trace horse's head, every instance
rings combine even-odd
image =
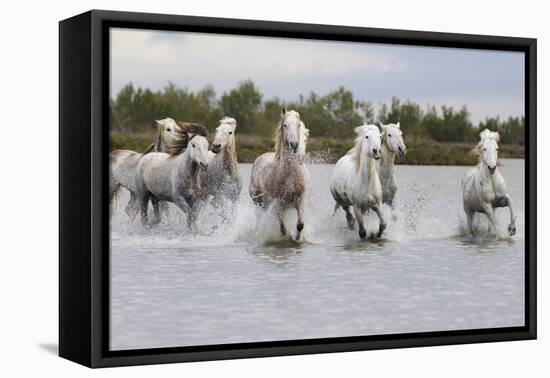
[[[485,128],[480,134],[480,141],[474,150],[478,154],[484,165],[488,170],[491,175],[495,173],[497,166],[498,154],[498,150],[499,132],[493,132]]]
[[[189,151],[189,156],[193,161],[197,163],[202,170],[206,170],[208,166],[209,157],[208,156],[208,142],[206,138],[199,135],[195,135],[190,139],[187,147],[187,151]]]
[[[293,110],[286,110],[283,106],[282,111],[281,127],[282,131],[281,131],[283,139],[282,139],[281,143],[286,143],[291,151],[294,153],[296,153],[300,144],[302,122],[301,122],[299,113]]]
[[[176,128],[178,127],[175,121],[171,118],[167,118],[160,120],[156,120],[156,125],[158,129],[158,137],[166,143],[171,143],[177,138],[176,133]]]
[[[212,146],[212,152],[217,153],[223,148],[227,145],[234,145],[235,139],[236,119],[228,117],[224,117],[220,122],[219,126],[216,129],[215,137]]]
[[[358,136],[356,139],[356,146],[361,146],[361,151],[365,151],[367,155],[377,159],[377,160],[381,158],[381,135],[378,127],[374,125],[364,125],[355,128],[354,131]]]
[[[383,124],[380,125],[382,129],[383,135],[383,140],[388,149],[392,152],[398,154],[398,156],[403,157],[406,153],[406,147],[403,140],[402,133],[400,129],[400,124],[398,121],[397,123]]]

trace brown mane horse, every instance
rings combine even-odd
[[[113,150],[110,154],[110,180],[109,184],[110,190],[110,202],[112,207],[117,194],[121,186],[130,192],[130,199],[125,209],[126,214],[130,217],[135,213],[137,202],[135,183],[135,170],[139,162],[143,156],[151,152],[162,152],[176,154],[186,148],[189,140],[189,135],[198,135],[207,136],[207,131],[205,127],[197,124],[181,122],[176,123],[172,118],[167,118],[156,121],[157,131],[156,141],[149,146],[142,154],[131,150]]]
[[[250,195],[255,204],[267,209],[272,203],[276,203],[281,233],[286,236],[286,230],[283,220],[284,211],[289,208],[296,208],[298,216],[296,240],[300,239],[304,224],[304,212],[306,185],[305,172],[302,165],[305,148],[299,144],[305,143],[303,135],[307,135],[307,130],[301,120],[298,112],[292,110],[288,111],[283,107],[280,125],[276,128],[274,140],[275,146],[275,152],[265,153],[258,157],[253,165],[249,190]]]

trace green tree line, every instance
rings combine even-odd
[[[248,134],[262,136],[270,136],[279,119],[282,106],[297,110],[310,130],[312,137],[320,137],[342,139],[350,138],[353,128],[366,122],[373,123],[379,122],[386,123],[399,121],[404,134],[411,140],[431,139],[437,142],[461,142],[472,143],[478,140],[479,131],[486,128],[500,133],[502,143],[524,145],[524,117],[510,117],[504,120],[497,117],[489,117],[475,126],[470,119],[470,114],[466,106],[456,109],[450,106],[422,106],[409,100],[403,101],[396,97],[392,98],[391,104],[381,104],[376,110],[371,102],[357,99],[350,90],[340,87],[324,96],[310,91],[308,95],[300,95],[296,101],[284,101],[276,97],[266,99],[257,86],[250,79],[239,83],[237,87],[223,93],[218,97],[213,87],[209,86],[195,92],[170,84],[162,90],[158,91],[136,87],[130,83],[123,87],[110,102],[111,127],[113,131],[125,133],[150,131],[155,119],[170,117],[174,119],[202,123],[212,131],[224,115],[236,118],[240,134]]]

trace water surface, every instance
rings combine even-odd
[[[333,165],[308,165],[311,178],[310,197],[306,214],[305,242],[297,243],[282,239],[274,216],[258,215],[248,196],[250,164],[241,164],[244,181],[243,191],[232,221],[224,222],[215,210],[208,208],[200,219],[198,235],[190,235],[185,229],[185,220],[177,208],[171,208],[168,219],[151,231],[145,231],[137,218],[132,224],[122,210],[127,200],[127,193],[122,194],[112,221],[111,260],[111,346],[112,350],[264,341],[517,326],[524,325],[524,160],[502,160],[500,168],[514,202],[517,216],[517,233],[512,239],[506,236],[508,213],[506,209],[497,209],[500,237],[496,240],[486,235],[473,239],[465,235],[460,182],[468,167],[397,166],[399,188],[394,220],[386,207],[388,226],[382,240],[361,242],[356,231],[348,231],[342,210],[332,217],[334,202],[328,189]],[[295,214],[287,215],[288,229],[295,229]],[[368,229],[373,233],[377,227],[376,216],[372,214]],[[483,218],[479,226],[484,230],[487,224]]]

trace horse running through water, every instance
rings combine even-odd
[[[335,213],[340,206],[344,209],[349,229],[354,229],[354,218],[350,211],[350,207],[352,207],[359,226],[359,235],[362,240],[367,236],[363,217],[367,210],[373,210],[379,218],[379,227],[376,237],[380,237],[387,226],[382,213],[382,189],[375,162],[381,157],[381,133],[376,125],[363,125],[353,129],[357,135],[354,147],[336,163],[331,179],[330,190],[333,197],[336,202]]]
[[[141,221],[144,226],[148,226],[148,203],[150,199],[153,205],[155,218],[153,224],[160,222],[159,201],[172,202],[187,215],[187,224],[189,228],[194,228],[197,216],[201,203],[202,193],[200,177],[200,170],[206,170],[208,166],[208,141],[203,135],[189,134],[170,144],[168,148],[169,153],[149,153],[140,160],[136,169],[136,191],[141,214]]]
[[[264,153],[255,160],[252,169],[249,193],[253,201],[257,205],[267,209],[274,203],[276,204],[281,234],[286,236],[287,232],[283,219],[285,210],[291,208],[296,209],[298,216],[295,239],[299,241],[304,225],[304,215],[306,184],[306,172],[303,166],[305,154],[305,142],[308,132],[300,118],[299,113],[293,110],[288,111],[283,107],[280,123],[274,134],[275,152]]]
[[[110,202],[112,206],[117,193],[121,187],[127,189],[130,193],[130,199],[125,209],[126,214],[131,218],[136,208],[135,170],[139,162],[144,155],[152,151],[159,152],[167,152],[167,144],[174,141],[177,137],[176,134],[178,126],[174,120],[170,118],[166,118],[161,120],[156,120],[157,134],[156,141],[149,146],[142,154],[131,150],[115,150],[111,152],[109,156],[110,164],[110,180],[109,184],[110,190]]]
[[[472,151],[475,155],[479,157],[479,164],[474,168],[468,171],[462,181],[463,193],[463,204],[467,219],[469,229],[471,234],[475,235],[474,224],[474,217],[476,213],[481,213],[485,214],[489,221],[489,230],[497,234],[497,223],[495,215],[495,209],[501,207],[509,207],[510,221],[508,228],[508,232],[511,237],[516,233],[515,218],[511,199],[508,194],[505,182],[497,167],[499,134],[486,129],[480,133],[480,141]]]
[[[406,147],[403,140],[399,122],[395,124],[391,123],[386,125],[380,124],[382,130],[381,157],[379,161],[378,172],[382,189],[382,202],[388,205],[393,209],[394,205],[394,198],[397,191],[397,187],[394,162],[396,155],[403,157],[406,153]]]
[[[242,178],[237,160],[235,132],[237,124],[234,118],[226,117],[219,121],[212,146],[213,156],[211,154],[207,171],[201,173],[206,196],[211,196],[214,204],[217,206],[223,205],[226,198],[235,203],[239,197],[242,187]]]

